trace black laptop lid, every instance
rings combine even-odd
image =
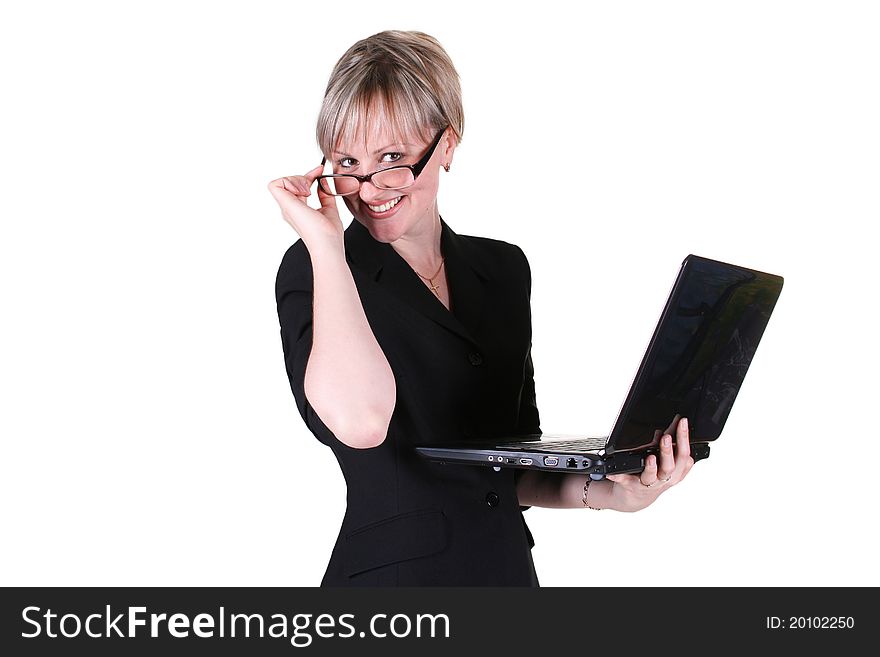
[[[606,453],[635,449],[656,443],[656,431],[665,431],[677,416],[688,418],[691,442],[713,441],[719,437],[783,286],[782,277],[716,261],[689,254],[685,259],[606,448]]]

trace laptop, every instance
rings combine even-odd
[[[642,472],[647,456],[659,453],[659,440],[664,433],[671,433],[681,417],[687,418],[691,445],[690,452],[695,461],[709,457],[710,443],[720,436],[784,284],[782,277],[690,254],[684,259],[647,349],[609,436],[602,437],[562,434],[535,434],[506,436],[416,447],[417,454],[434,462],[585,473],[597,481],[609,474]]]

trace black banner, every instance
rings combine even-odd
[[[2,593],[2,647],[4,655],[247,654],[343,654],[357,650],[379,650],[388,655],[449,655],[451,651],[479,647],[520,653],[558,648],[597,650],[627,649],[694,654],[711,649],[779,648],[844,649],[871,637],[878,620],[877,606],[871,602],[877,589],[829,588],[555,588],[527,589],[433,588],[407,589],[233,588],[81,588],[5,588]]]

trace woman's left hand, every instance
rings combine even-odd
[[[664,492],[684,479],[694,464],[694,460],[690,455],[689,435],[687,419],[681,418],[674,429],[676,434],[676,447],[673,451],[671,433],[664,434],[660,441],[659,463],[656,455],[647,456],[643,473],[633,474],[608,475],[605,477],[613,483],[609,496],[609,507],[622,511],[637,511],[650,505]]]

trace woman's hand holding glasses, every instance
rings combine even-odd
[[[268,189],[280,206],[283,218],[297,233],[303,240],[310,252],[329,243],[335,246],[341,246],[344,236],[344,228],[337,209],[335,197],[326,193],[317,185],[317,190],[320,208],[314,209],[307,204],[307,199],[311,194],[311,189],[316,179],[323,172],[323,164],[301,176],[289,176],[270,181]]]

